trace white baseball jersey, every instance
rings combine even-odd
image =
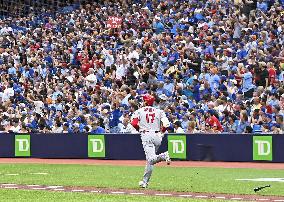
[[[161,110],[150,106],[146,106],[144,107],[139,109],[135,111],[133,115],[132,114],[132,119],[137,118],[138,118],[139,122],[138,124],[139,126],[139,130],[142,131],[160,131],[161,127],[161,120],[163,119],[167,119],[166,114]]]

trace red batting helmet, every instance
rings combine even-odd
[[[143,95],[143,99],[145,103],[149,106],[152,106],[155,100],[155,97],[149,94],[145,94],[147,95]]]

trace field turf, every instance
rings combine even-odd
[[[201,202],[204,200],[198,199],[177,198],[169,197],[165,197],[143,196],[138,196],[118,195],[96,194],[87,193],[53,192],[40,191],[20,190],[0,190],[0,201],[19,201],[32,202],[36,201],[41,202],[47,202],[56,201],[69,202],[73,201],[80,202],[92,201],[101,202],[132,202],[136,201],[147,202],[164,202],[162,201],[169,202]],[[208,200],[211,202],[221,202],[221,200]],[[228,200],[225,201],[228,202]]]
[[[235,179],[242,178],[283,178],[284,174],[284,170],[245,169],[221,168],[192,168],[170,167],[155,167],[151,183],[148,189],[167,191],[192,192],[220,193],[243,194],[255,194],[253,190],[254,187],[270,184],[272,186],[257,193],[258,195],[267,195],[284,196],[284,183],[278,182],[264,182],[236,181]],[[113,166],[91,165],[60,165],[38,164],[0,164],[0,183],[30,184],[47,185],[78,186],[105,188],[115,188],[138,189],[138,183],[144,171],[144,167],[136,166]],[[61,201],[76,201],[82,198],[82,201],[90,201],[95,197],[96,201],[164,201],[163,197],[125,196],[100,195],[83,193],[58,193],[43,191],[4,190],[3,190],[0,190],[0,201],[13,200],[13,197],[20,196],[32,196],[35,200],[40,196],[42,197],[40,201],[51,201],[54,199]],[[165,201],[189,201],[189,199],[173,198],[168,197]],[[37,173],[47,173],[46,175],[36,174]],[[19,174],[17,175],[6,175],[8,174]]]

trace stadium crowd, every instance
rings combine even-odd
[[[148,93],[156,97],[155,106],[164,109],[172,124],[168,132],[185,133],[266,133],[283,134],[284,96],[284,1],[278,0],[241,1],[217,0],[198,1],[194,0],[183,1],[171,0],[122,0],[114,2],[101,1],[79,6],[80,8],[54,14],[43,12],[40,16],[31,14],[25,17],[11,18],[3,18],[0,23],[0,132],[28,133],[138,133],[130,124],[131,114],[142,105],[141,95]],[[122,17],[122,22],[118,28],[107,28],[107,20],[109,16]]]

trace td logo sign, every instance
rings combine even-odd
[[[88,157],[105,157],[105,142],[104,135],[89,135],[88,138]]]
[[[29,157],[30,155],[30,135],[15,135],[15,156],[18,157]]]
[[[169,154],[171,158],[186,159],[186,150],[187,152],[186,145],[186,136],[184,135],[168,135],[168,148]]]
[[[254,136],[253,139],[253,160],[265,160],[272,161],[272,153],[273,149],[272,140],[272,136]]]

